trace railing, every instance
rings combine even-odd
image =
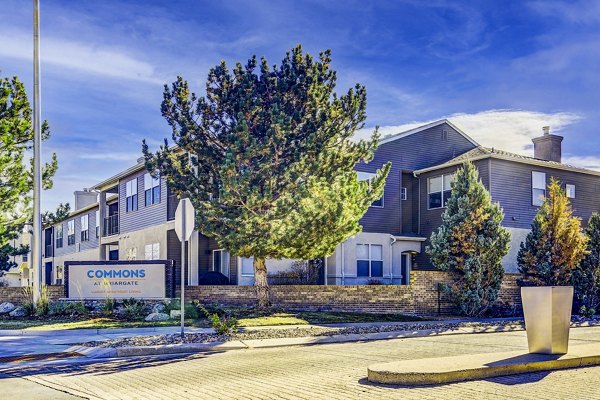
[[[51,245],[46,245],[45,248],[45,257],[53,257],[53,246]]]
[[[119,233],[119,224],[118,213],[113,215],[105,218],[104,221],[104,236],[109,236],[114,235]]]
[[[175,218],[175,213],[178,203],[178,199],[176,195],[170,195],[168,196],[167,197],[167,220],[174,220]]]

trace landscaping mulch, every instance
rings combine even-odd
[[[523,320],[507,320],[506,321],[482,322],[462,322],[440,321],[425,323],[424,322],[382,325],[342,327],[319,327],[313,326],[278,329],[279,328],[267,329],[246,330],[226,335],[219,335],[212,333],[186,333],[183,338],[178,334],[173,334],[129,337],[105,341],[94,341],[80,344],[84,346],[110,348],[166,345],[188,343],[208,343],[238,340],[242,341],[247,340],[308,337],[378,333],[401,331],[441,330],[448,331],[466,327],[504,329],[513,329],[518,330],[523,329]]]

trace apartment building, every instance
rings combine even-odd
[[[391,161],[392,165],[382,198],[373,203],[361,221],[363,231],[338,246],[333,254],[325,259],[325,268],[321,284],[340,285],[361,285],[373,280],[394,284],[409,284],[410,269],[429,269],[433,268],[424,250],[431,234],[440,225],[445,203],[451,193],[450,183],[455,172],[466,160],[471,160],[479,170],[481,180],[491,193],[493,201],[499,201],[505,212],[504,224],[512,233],[511,251],[503,261],[506,271],[516,273],[516,256],[520,243],[526,236],[552,176],[560,180],[570,197],[576,214],[586,221],[593,212],[600,212],[600,172],[574,167],[561,163],[561,137],[547,132],[534,140],[534,157],[529,157],[483,147],[449,121],[442,120],[382,139],[372,161],[355,167],[360,179],[368,179],[386,162]],[[67,220],[45,229],[45,252],[46,282],[62,283],[62,267],[67,260],[136,260],[173,259],[177,267],[181,262],[181,246],[174,230],[174,216],[178,200],[170,191],[164,179],[153,179],[145,169],[143,160],[139,159],[136,165],[81,192],[76,192],[76,207]],[[219,271],[228,277],[231,284],[250,285],[254,282],[252,260],[238,257],[217,245],[216,240],[195,231],[185,250],[187,284],[197,285],[207,271]],[[270,273],[289,269],[293,260],[268,260],[267,266]]]

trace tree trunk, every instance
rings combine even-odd
[[[255,286],[257,297],[258,307],[262,309],[270,307],[271,305],[269,297],[269,290],[267,278],[267,272],[266,263],[264,258],[259,258],[255,257],[253,262],[255,277]]]

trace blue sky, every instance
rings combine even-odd
[[[600,170],[600,90],[600,1],[591,1],[261,1],[91,1],[42,0],[42,95],[43,117],[49,121],[53,135],[43,149],[59,153],[59,171],[55,179],[55,188],[45,193],[44,206],[51,209],[59,202],[72,201],[72,191],[90,186],[135,163],[144,137],[155,147],[171,132],[160,114],[163,85],[182,75],[200,95],[208,68],[224,59],[231,65],[254,54],[267,57],[271,65],[279,62],[285,52],[298,43],[315,55],[324,48],[333,50],[333,66],[338,72],[338,90],[343,91],[358,82],[366,85],[368,94],[368,128],[357,135],[366,136],[376,124],[384,134],[398,132],[418,124],[447,117],[482,144],[530,155],[530,140],[547,124],[565,136],[563,151],[565,162]],[[11,15],[0,24],[0,76],[18,75],[31,90],[32,14],[31,1],[3,0],[1,7]]]

